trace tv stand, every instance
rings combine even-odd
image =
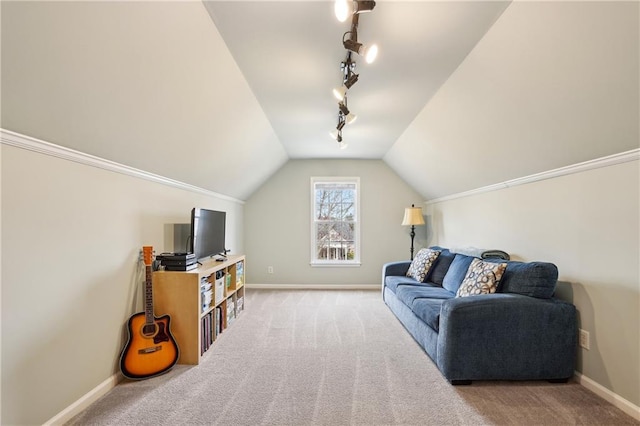
[[[212,259],[202,261],[202,265],[191,271],[157,271],[153,273],[154,311],[159,314],[167,314],[171,315],[172,332],[180,351],[178,363],[197,365],[202,357],[214,342],[219,334],[223,332],[244,309],[245,303],[245,255],[231,255],[220,261]],[[207,305],[202,288],[211,284],[212,299]]]

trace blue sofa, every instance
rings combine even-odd
[[[469,384],[474,380],[548,380],[552,382],[565,382],[574,375],[577,340],[576,310],[574,305],[553,297],[558,275],[556,265],[543,262],[520,262],[495,259],[482,259],[486,262],[507,263],[495,293],[460,297],[455,296],[474,258],[439,247],[431,247],[440,252],[422,283],[406,276],[411,261],[394,262],[385,264],[382,271],[382,290],[383,300],[407,330],[435,363],[445,378],[453,384]]]

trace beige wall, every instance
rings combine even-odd
[[[407,182],[428,200],[637,148],[639,143],[638,118],[640,114],[639,65],[640,45],[639,27],[640,3],[617,1],[513,1],[455,71],[430,100],[385,156],[384,160]]]
[[[288,158],[268,120],[201,1],[2,1],[2,128],[14,131],[214,191],[244,199],[283,164]]]
[[[429,243],[438,243],[447,247],[472,245],[477,247],[503,249],[519,260],[543,260],[555,263],[559,269],[559,296],[575,303],[579,312],[579,326],[590,333],[591,350],[578,349],[577,371],[636,405],[640,405],[640,295],[639,184],[640,178],[638,160],[625,163],[487,193],[432,204],[428,206],[428,218],[434,234]]]
[[[142,245],[153,245],[157,253],[164,251],[164,224],[188,222],[191,208],[195,206],[227,211],[227,245],[240,253],[243,248],[243,203],[204,195],[2,144],[2,310],[2,424],[41,424],[61,411],[118,371],[117,361],[124,342],[124,325],[131,314],[142,309],[140,296],[135,307],[134,295],[141,278],[136,273],[138,253]]]
[[[405,208],[413,203],[419,205],[423,199],[380,160],[291,160],[248,199],[245,208],[245,247],[247,256],[251,261],[247,272],[248,282],[258,284],[376,284],[380,282],[381,265],[386,262],[409,258],[410,237],[408,228],[400,226]],[[361,267],[310,267],[310,180],[311,176],[360,176],[361,194]],[[417,229],[416,246],[423,242],[422,231]],[[274,274],[267,274],[267,266],[273,266]]]

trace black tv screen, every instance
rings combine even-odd
[[[193,208],[191,214],[191,248],[197,259],[203,260],[219,254],[225,255],[225,234],[226,212],[217,211],[200,208]]]

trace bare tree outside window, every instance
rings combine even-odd
[[[358,237],[358,178],[342,178],[345,180],[325,181],[321,178],[312,178],[313,216],[312,232],[314,248],[312,262],[331,263],[353,263],[359,260]]]

